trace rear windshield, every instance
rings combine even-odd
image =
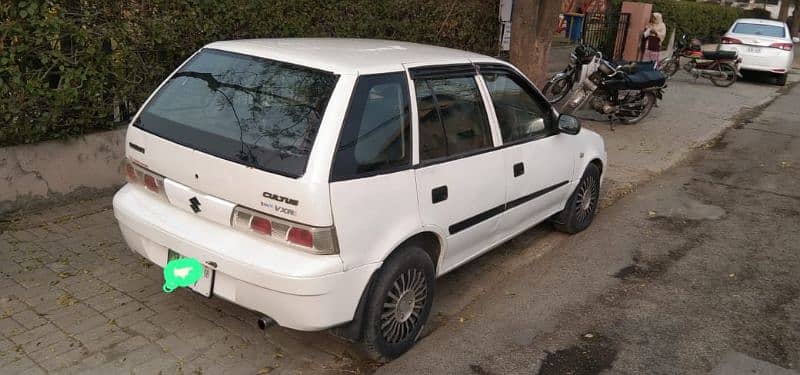
[[[782,38],[785,37],[785,28],[781,26],[746,23],[737,23],[734,28],[733,32],[739,34],[745,34],[762,36]]]
[[[309,155],[325,109],[338,78],[331,73],[291,64],[211,49],[204,49],[183,66],[160,90],[144,110],[135,125],[162,138],[215,156],[270,172],[297,178],[304,174]]]

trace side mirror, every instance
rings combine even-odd
[[[574,135],[578,134],[580,132],[581,126],[580,120],[573,116],[566,114],[561,114],[558,119],[558,127],[559,131],[567,134]]]
[[[792,39],[793,43],[798,44],[796,43],[800,43],[800,37],[793,37]]]

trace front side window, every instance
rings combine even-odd
[[[516,79],[508,73],[482,73],[493,103],[504,143],[512,142],[525,139],[536,139],[555,134],[547,125],[546,119],[549,111],[528,92],[523,87]]]
[[[390,74],[367,75],[359,77],[340,136],[332,170],[332,177],[334,181],[375,174],[410,166],[411,160],[411,140],[407,82],[405,73],[388,73]]]
[[[193,57],[161,88],[136,121],[135,126],[173,142],[225,159],[263,170],[297,178],[304,174],[309,155],[328,102],[338,79],[334,74],[297,65],[211,49],[205,49]]]
[[[414,81],[418,108],[420,157],[421,161],[460,155],[492,147],[492,138],[484,106],[474,76],[435,79],[418,79]]]
[[[768,25],[749,23],[737,23],[734,28],[733,33],[763,36],[781,38],[785,37],[785,28],[782,26]]]

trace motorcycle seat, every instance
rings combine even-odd
[[[710,60],[732,60],[737,58],[737,52],[733,51],[703,51],[703,58]]]
[[[633,90],[664,86],[667,78],[663,73],[655,70],[644,70],[618,79],[613,79],[605,82],[605,85],[610,88],[621,90]]]

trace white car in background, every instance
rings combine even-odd
[[[800,43],[800,39],[791,37],[790,31],[785,23],[773,20],[755,19],[738,19],[723,37],[718,49],[722,51],[736,51],[742,59],[740,70],[747,70],[769,72],[777,76],[779,85],[785,85],[788,74],[791,70],[794,58],[794,43]]]

